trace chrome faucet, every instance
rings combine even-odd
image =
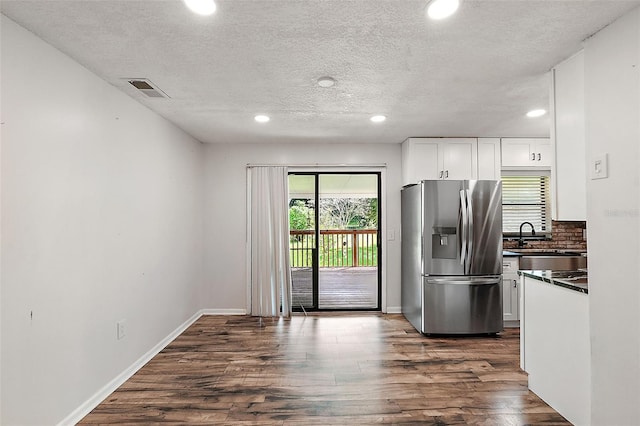
[[[518,248],[522,248],[526,244],[523,239],[522,232],[523,226],[527,224],[530,225],[531,229],[532,236],[536,236],[535,231],[533,224],[529,222],[524,222],[520,225],[519,230]]]

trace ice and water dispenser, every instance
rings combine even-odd
[[[433,227],[432,240],[432,258],[437,259],[456,259],[458,251],[458,244],[457,229],[454,227]]]

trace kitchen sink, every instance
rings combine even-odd
[[[564,251],[550,250],[520,249],[514,249],[509,251],[521,254],[519,264],[519,270],[554,270],[558,271],[567,270],[577,270],[587,268],[587,257],[582,255],[581,253]]]
[[[549,249],[506,249],[511,252],[529,256],[581,256],[582,254],[578,252],[573,252],[565,250]]]

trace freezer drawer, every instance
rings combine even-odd
[[[423,278],[423,294],[422,333],[429,334],[472,334],[495,333],[503,331],[502,285],[500,276],[480,277],[432,277],[428,276]]]

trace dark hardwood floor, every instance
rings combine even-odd
[[[334,314],[295,316],[291,320],[254,318],[241,316],[205,316],[201,318],[88,415],[79,424],[168,423],[195,424],[314,425],[344,425],[351,424],[480,425],[569,424],[566,420],[527,389],[527,377],[519,368],[519,332],[510,328],[496,337],[427,337],[419,335],[402,316],[371,313]]]

